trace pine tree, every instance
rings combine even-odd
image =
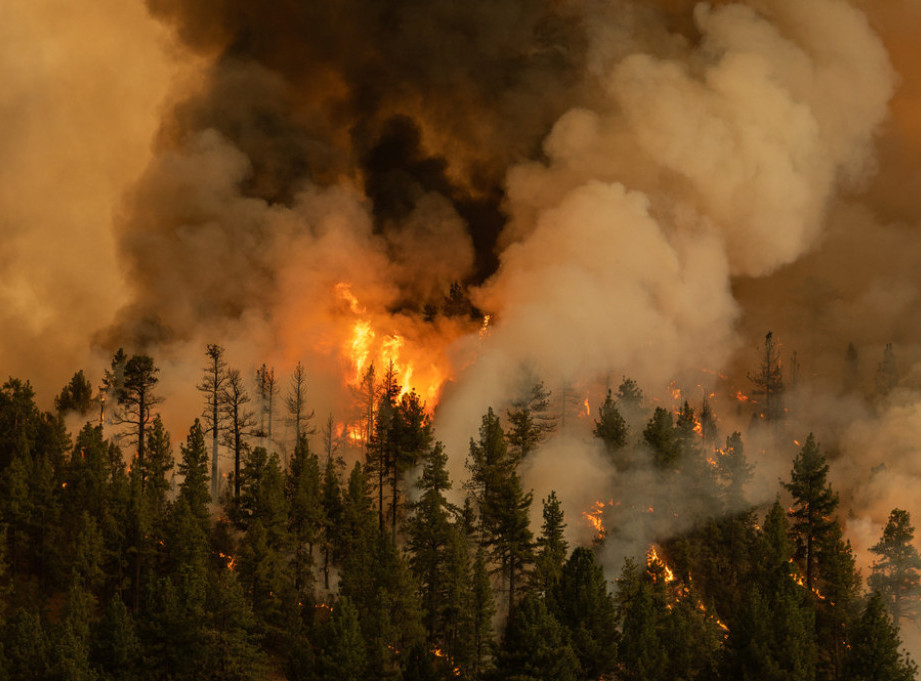
[[[294,567],[295,586],[299,602],[304,602],[313,583],[314,546],[320,541],[320,533],[323,520],[323,508],[321,496],[321,483],[318,457],[310,451],[306,436],[302,436],[295,450],[285,482],[285,492],[290,510],[288,523],[291,539],[294,543]]]
[[[751,479],[754,465],[749,463],[744,452],[744,446],[740,432],[736,431],[732,435],[727,436],[725,447],[717,457],[717,474],[724,491],[727,509],[735,510],[742,509],[746,505],[745,486]]]
[[[204,533],[209,530],[211,522],[209,507],[210,498],[208,486],[208,456],[205,445],[204,433],[197,418],[190,430],[185,443],[180,446],[181,460],[177,467],[183,479],[179,484],[178,501],[186,503],[193,516],[197,518]]]
[[[131,436],[136,445],[137,459],[138,465],[143,467],[145,463],[147,426],[152,420],[151,409],[163,400],[153,392],[159,380],[158,376],[159,370],[155,365],[152,358],[146,355],[134,355],[125,363],[122,381],[115,393],[116,400],[119,407],[113,416],[113,423],[117,425],[125,424],[131,428]]]
[[[530,384],[514,402],[507,412],[509,426],[506,435],[512,455],[517,463],[526,458],[556,427],[555,419],[547,413],[550,405],[550,392],[545,387],[542,381],[537,381]],[[529,373],[528,379],[532,379]]]
[[[206,403],[203,415],[205,425],[204,434],[210,433],[212,437],[211,470],[211,497],[216,500],[218,495],[219,472],[218,463],[218,445],[221,438],[221,429],[226,425],[227,416],[222,407],[223,396],[228,378],[226,363],[223,358],[225,350],[222,346],[215,344],[209,344],[206,349],[206,354],[209,360],[206,366],[200,383],[195,387],[204,394]]]
[[[914,681],[917,676],[917,665],[907,656],[900,652],[901,643],[897,628],[888,615],[883,599],[878,593],[873,593],[868,600],[862,616],[856,624],[851,636],[851,645],[847,657],[844,678],[848,681]]]
[[[601,440],[610,459],[619,470],[625,470],[629,468],[631,463],[625,450],[627,443],[628,425],[618,409],[610,388],[607,392],[605,400],[598,409],[598,417],[594,422],[593,436]]]
[[[829,468],[819,446],[815,441],[814,435],[810,433],[804,445],[794,461],[790,482],[782,485],[793,495],[793,509],[790,515],[793,521],[792,530],[796,543],[796,557],[804,570],[806,587],[811,590],[815,586],[822,542],[834,524],[832,516],[838,505],[838,496],[826,481]]]
[[[476,552],[473,570],[472,587],[472,651],[470,669],[470,677],[476,681],[482,678],[488,669],[494,646],[492,619],[496,610],[489,578],[485,554],[481,547]]]
[[[450,482],[446,468],[448,458],[439,442],[425,459],[421,479],[416,483],[421,492],[421,498],[412,505],[410,518],[407,524],[407,546],[409,550],[409,565],[421,588],[423,620],[429,642],[445,639],[445,609],[450,605],[445,601],[447,594],[445,581],[448,576],[445,571],[449,556],[447,552],[452,540],[452,529],[450,521],[451,508],[444,494],[450,488]]]
[[[330,569],[335,557],[335,551],[339,541],[339,533],[343,510],[338,469],[336,460],[332,456],[330,451],[327,457],[322,484],[322,509],[323,515],[322,538],[324,587],[328,592],[330,588],[329,580]]]
[[[314,416],[314,412],[308,409],[306,404],[307,394],[307,380],[306,371],[299,361],[296,365],[290,380],[289,391],[285,401],[290,425],[294,428],[294,440],[295,444],[299,443],[302,436],[306,437],[315,431],[310,427],[310,422]]]
[[[616,669],[618,632],[614,598],[608,591],[602,567],[597,563],[591,550],[584,547],[577,547],[561,570],[560,577],[552,592],[551,609],[566,631],[581,670],[579,678],[593,679],[608,678]]]
[[[72,411],[84,416],[88,415],[93,406],[92,393],[92,388],[83,371],[79,370],[54,400],[55,409],[59,412],[63,413]]]
[[[343,596],[335,604],[324,643],[321,649],[318,662],[319,672],[318,677],[319,681],[360,681],[366,678],[366,663],[365,644],[359,622],[359,616],[356,607],[347,596]]]
[[[502,429],[491,407],[482,418],[479,442],[471,441],[467,466],[472,474],[467,486],[473,494],[480,520],[480,540],[487,550],[490,559],[502,574],[507,586],[509,614],[513,612],[521,577],[533,560],[532,534],[529,527],[528,513],[532,499],[531,493],[524,494],[516,468],[516,459],[509,454]]]
[[[643,432],[644,440],[651,450],[654,464],[658,469],[671,469],[676,465],[680,456],[680,446],[675,437],[674,423],[671,413],[662,407],[656,407]]]
[[[880,557],[873,565],[868,584],[873,590],[879,592],[892,617],[894,623],[897,627],[903,619],[916,619],[918,615],[918,602],[921,595],[921,558],[913,544],[914,536],[914,528],[911,524],[909,511],[896,508],[891,511],[880,541],[869,550]]]
[[[554,490],[543,502],[543,518],[542,531],[536,542],[537,551],[533,581],[539,593],[550,598],[559,581],[568,552],[568,545],[563,534],[566,527],[563,511]]]
[[[533,594],[524,597],[518,608],[509,619],[497,659],[498,678],[543,681],[576,681],[579,662],[568,643],[565,631],[548,610],[543,598]]]
[[[247,448],[245,440],[251,434],[254,423],[254,414],[247,406],[250,400],[238,370],[233,369],[227,372],[226,382],[220,393],[220,405],[228,425],[224,435],[224,443],[232,449],[234,458],[234,500],[239,501],[241,490],[241,463]]]
[[[127,681],[137,678],[137,671],[140,654],[140,642],[137,634],[135,621],[118,594],[115,594],[109,602],[102,617],[93,628],[91,651],[91,659],[97,669],[101,670],[104,676],[108,678]]]
[[[403,395],[394,413],[392,438],[393,442],[392,456],[389,462],[389,474],[391,486],[391,541],[395,544],[397,540],[397,532],[399,513],[399,500],[401,495],[398,485],[406,473],[417,465],[432,447],[432,430],[429,416],[424,412],[424,404],[414,390]]]
[[[760,354],[760,365],[758,371],[747,376],[753,384],[753,394],[761,397],[758,416],[768,422],[775,422],[781,420],[784,414],[783,401],[784,388],[779,347],[773,337],[772,332],[768,332],[765,337]]]

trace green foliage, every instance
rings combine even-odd
[[[533,594],[525,597],[510,617],[499,651],[496,665],[498,678],[519,681],[577,681],[579,662],[567,641],[566,633],[561,625],[550,613],[543,598]]]
[[[869,550],[879,557],[873,565],[868,584],[871,588],[880,593],[892,616],[894,622],[898,625],[902,618],[916,619],[919,611],[918,602],[921,595],[921,558],[913,544],[914,531],[908,511],[896,508],[891,511],[880,541]]]
[[[838,505],[838,496],[827,482],[828,465],[811,432],[795,460],[791,474],[791,482],[782,484],[793,497],[793,509],[790,515],[793,521],[792,530],[796,546],[795,556],[803,568],[807,588],[813,588],[816,582],[823,541],[835,523],[832,516]]]
[[[535,559],[535,568],[532,577],[533,584],[541,594],[548,595],[553,591],[559,581],[568,552],[568,546],[563,533],[566,527],[563,511],[554,490],[543,502],[543,517],[542,532],[536,543],[537,551]]]
[[[631,463],[629,456],[626,450],[628,430],[628,425],[618,409],[610,388],[607,392],[605,400],[598,409],[598,417],[594,422],[593,436],[601,440],[610,459],[619,470],[625,470],[629,468]]]
[[[72,411],[85,417],[93,407],[92,392],[92,386],[86,378],[83,370],[79,370],[54,400],[55,409],[62,413]]]
[[[917,675],[917,666],[905,655],[900,652],[900,641],[897,628],[887,614],[885,603],[879,593],[875,592],[871,595],[861,616],[855,625],[851,637],[851,646],[846,659],[844,678],[848,681],[913,681]]]
[[[672,469],[677,463],[680,456],[680,443],[676,440],[673,417],[669,411],[661,407],[656,407],[643,432],[644,440],[651,450],[654,464],[658,469]]]
[[[551,595],[551,609],[567,633],[581,670],[580,678],[598,679],[611,675],[616,667],[618,633],[616,627],[617,618],[614,598],[609,592],[602,568],[595,560],[594,552],[584,547],[579,547],[574,550],[563,568],[558,582]]]

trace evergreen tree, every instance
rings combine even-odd
[[[290,380],[289,391],[284,403],[288,412],[288,420],[294,431],[294,440],[296,447],[302,437],[306,437],[315,431],[309,426],[315,412],[307,409],[306,401],[307,397],[307,379],[306,372],[302,364],[298,361]]]
[[[617,620],[613,596],[609,593],[601,565],[596,562],[592,551],[584,547],[577,547],[561,570],[560,577],[552,593],[551,610],[565,629],[581,670],[579,678],[593,679],[608,678],[616,669],[618,633],[616,627]]]
[[[560,578],[568,551],[568,545],[563,534],[566,527],[563,511],[554,490],[543,502],[543,517],[542,532],[536,541],[537,550],[533,580],[539,593],[550,598]]]
[[[3,644],[9,672],[9,681],[29,681],[48,678],[53,670],[49,669],[52,658],[52,646],[48,639],[44,626],[38,613],[25,608],[16,608],[7,621],[3,637]]]
[[[610,459],[619,470],[625,470],[629,468],[631,463],[626,452],[628,429],[627,423],[618,409],[610,388],[607,392],[605,400],[598,409],[598,417],[594,422],[593,436],[601,440]]]
[[[327,457],[322,484],[322,514],[323,519],[322,536],[324,588],[328,591],[330,587],[329,581],[330,569],[335,557],[335,550],[339,542],[339,533],[343,510],[337,463],[330,453]]]
[[[197,418],[190,430],[185,443],[180,446],[181,460],[177,467],[183,479],[179,484],[178,501],[186,504],[192,514],[197,520],[205,533],[209,530],[211,522],[209,510],[210,496],[208,486],[208,456],[205,445],[204,432]]]
[[[136,443],[137,461],[142,468],[145,464],[147,426],[152,420],[151,409],[163,400],[153,392],[159,380],[158,376],[159,370],[155,365],[152,358],[146,355],[134,355],[125,362],[121,385],[117,387],[115,394],[118,407],[113,416],[113,423],[117,425],[126,425],[130,428],[132,440]]]
[[[445,609],[451,605],[445,602],[447,574],[445,568],[449,558],[448,551],[452,541],[451,508],[444,494],[450,488],[450,482],[446,468],[448,458],[439,442],[424,461],[422,476],[417,484],[422,493],[420,499],[412,505],[410,518],[407,524],[407,545],[410,553],[409,564],[421,589],[424,624],[429,642],[444,640]]]
[[[398,484],[406,473],[417,465],[424,456],[432,449],[432,430],[429,416],[424,412],[424,404],[414,390],[403,395],[394,413],[392,438],[394,446],[389,464],[389,474],[391,486],[391,540],[395,545],[397,538],[399,500],[401,495]]]
[[[73,376],[71,380],[54,400],[55,409],[59,412],[63,413],[72,411],[84,416],[88,415],[93,406],[92,391],[92,386],[86,378],[84,373],[81,369]]]
[[[274,398],[278,390],[274,369],[263,364],[257,372],[256,378],[258,394],[260,402],[260,416],[258,434],[263,440],[263,446],[271,448],[274,417]]]
[[[294,546],[294,568],[295,587],[299,603],[304,601],[313,584],[314,547],[320,540],[320,533],[323,520],[320,473],[318,457],[310,451],[306,436],[302,436],[295,450],[285,482],[285,493],[288,501],[289,513],[288,527]]]
[[[921,595],[921,558],[913,545],[914,531],[908,511],[896,508],[891,511],[880,541],[869,550],[879,557],[873,565],[868,585],[880,594],[892,617],[894,623],[897,627],[903,618],[916,619],[918,615],[918,602]]]
[[[547,413],[550,405],[550,392],[545,387],[542,381],[535,381],[530,384],[513,403],[507,413],[509,425],[506,435],[511,452],[517,463],[527,457],[556,427],[555,419]],[[529,372],[528,379],[532,379]]]
[[[91,658],[95,668],[101,671],[104,677],[120,681],[128,681],[137,678],[137,670],[140,653],[140,642],[137,635],[135,621],[117,593],[109,602],[102,617],[93,628],[91,651]]]
[[[544,599],[531,593],[523,599],[509,620],[497,658],[497,670],[499,678],[523,681],[576,681],[579,662],[568,643],[565,631],[547,609]]]
[[[221,435],[221,429],[226,425],[227,415],[222,407],[224,390],[228,379],[227,366],[224,357],[225,348],[216,344],[209,344],[206,349],[206,355],[209,361],[203,370],[203,376],[196,388],[204,394],[206,403],[203,415],[205,425],[204,434],[210,433],[212,442],[211,463],[211,497],[216,500],[218,495],[219,472],[218,463],[218,446]]]
[[[734,510],[744,508],[746,501],[744,487],[751,479],[755,465],[749,463],[744,452],[744,446],[740,432],[736,431],[732,435],[727,436],[725,447],[719,454],[716,460],[717,464],[717,477],[723,489],[727,508]]]
[[[676,439],[672,414],[667,410],[661,407],[656,407],[643,432],[644,440],[651,450],[654,464],[658,469],[671,469],[676,465],[680,456],[680,445]]]
[[[241,463],[247,448],[245,440],[251,434],[254,423],[254,414],[247,406],[250,400],[238,370],[233,369],[227,372],[226,382],[220,393],[220,405],[228,425],[224,435],[224,443],[232,449],[234,458],[234,500],[239,501],[241,490]]]
[[[803,568],[807,588],[811,590],[815,585],[822,543],[834,523],[832,516],[838,505],[838,497],[827,482],[828,465],[812,433],[810,433],[804,445],[794,461],[790,483],[782,483],[793,497],[793,509],[790,515],[793,521],[792,530],[796,544],[795,556]]]
[[[476,553],[473,570],[472,585],[472,635],[473,633],[470,673],[472,679],[479,681],[488,670],[494,646],[492,619],[496,611],[488,573],[485,552],[480,547]]]
[[[852,643],[848,652],[844,677],[848,681],[913,681],[917,676],[917,666],[909,657],[900,653],[900,641],[897,628],[888,615],[883,599],[878,593],[873,593],[868,600],[862,616],[856,624],[851,637]]]
[[[366,678],[366,667],[365,642],[362,637],[358,612],[355,606],[347,596],[343,596],[335,604],[324,643],[321,648],[318,663],[318,680],[323,681],[360,681]]]
[[[747,376],[753,384],[753,394],[761,397],[758,416],[768,422],[775,422],[781,420],[784,414],[783,400],[784,388],[779,347],[773,337],[772,332],[768,332],[765,337],[760,354],[760,365],[758,371]]]

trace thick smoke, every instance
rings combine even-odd
[[[6,372],[33,378],[47,401],[81,363],[97,376],[112,349],[149,350],[161,363],[172,431],[182,433],[199,402],[192,385],[208,341],[228,344],[230,363],[248,370],[269,361],[283,377],[298,360],[306,364],[319,411],[345,416],[353,400],[342,377],[353,370],[342,350],[358,315],[371,320],[379,335],[402,335],[419,365],[450,374],[435,417],[458,480],[463,474],[463,456],[487,406],[504,409],[520,387],[523,368],[544,378],[562,412],[572,394],[595,410],[606,388],[631,375],[647,392],[647,404],[674,406],[665,386],[673,381],[693,401],[712,390],[724,433],[747,426],[749,413],[730,405],[726,395],[749,387],[745,374],[757,361],[756,343],[769,329],[801,363],[799,387],[790,396],[789,432],[814,428],[833,459],[833,476],[852,515],[848,525],[863,561],[891,507],[919,497],[915,448],[921,390],[917,270],[921,78],[916,77],[918,2],[799,0],[693,3],[684,0],[400,2],[287,3],[261,7],[241,0],[148,0],[147,13],[108,1],[76,14],[62,3],[13,1],[0,10],[1,142],[0,358]],[[645,491],[661,485],[647,469],[617,480],[588,436],[591,416],[571,423],[528,464],[526,482],[540,498],[556,486],[564,500],[574,538],[579,539],[579,512],[612,489]],[[756,501],[771,500],[797,449],[752,436],[749,452],[760,455]],[[886,398],[872,398],[874,369],[891,341],[901,366],[901,386]],[[683,526],[648,514],[621,538],[627,552]],[[849,341],[859,350],[861,373],[857,390],[841,396],[843,357]],[[474,307],[447,315],[444,297],[454,281],[464,285]]]

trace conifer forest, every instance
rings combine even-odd
[[[921,649],[921,349],[921,5],[918,0],[296,0],[1,0],[0,31],[0,681],[915,681]]]

